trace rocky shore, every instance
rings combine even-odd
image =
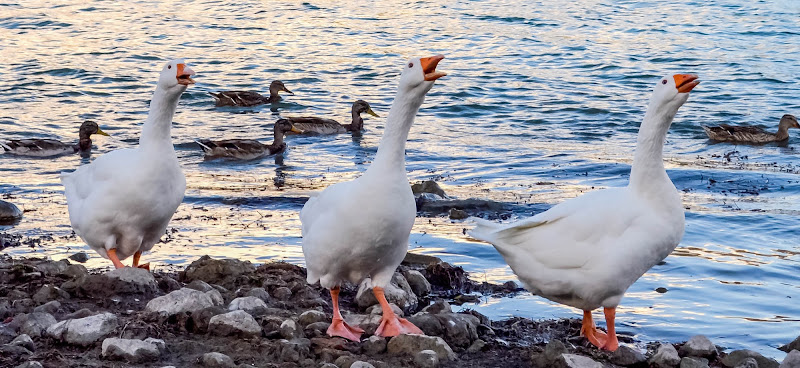
[[[392,338],[373,336],[380,318],[380,310],[370,292],[351,285],[342,288],[341,298],[345,318],[367,330],[361,343],[325,336],[332,312],[326,290],[306,283],[304,268],[280,262],[257,265],[236,260],[202,257],[179,272],[152,272],[131,268],[92,272],[71,260],[19,259],[0,257],[0,367],[323,367],[328,368],[405,367],[681,367],[777,368],[800,367],[800,337],[782,348],[788,354],[782,363],[745,349],[726,353],[703,336],[696,336],[682,344],[649,343],[645,352],[624,345],[616,353],[600,352],[578,335],[580,322],[576,319],[536,321],[518,318],[494,322],[474,311],[454,313],[450,305],[473,301],[475,292],[502,295],[520,291],[513,282],[502,285],[472,282],[461,268],[452,266],[433,257],[409,254],[385,292],[390,302],[428,335],[405,335]]]

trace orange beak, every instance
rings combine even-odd
[[[196,73],[192,69],[181,63],[177,65],[177,70],[176,77],[179,84],[186,85],[195,84],[195,81],[190,77]]]
[[[437,79],[447,75],[446,73],[442,72],[437,72],[435,69],[437,65],[444,57],[443,55],[437,55],[432,57],[422,58],[420,60],[424,75],[424,79],[427,81],[434,81]]]
[[[673,76],[675,83],[677,89],[679,93],[687,93],[689,92],[700,83],[698,75],[690,74],[677,74]]]

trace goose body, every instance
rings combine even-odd
[[[39,157],[50,157],[62,155],[78,153],[87,154],[91,151],[91,135],[96,134],[107,136],[109,135],[102,131],[94,121],[86,121],[79,127],[79,139],[78,144],[66,143],[53,139],[28,139],[14,140],[4,143],[0,143],[0,153],[5,153],[22,156]]]
[[[325,135],[330,134],[338,134],[350,132],[359,134],[363,128],[363,119],[361,116],[362,113],[366,113],[376,117],[378,116],[371,108],[367,102],[362,100],[358,100],[353,103],[351,111],[352,119],[350,124],[341,124],[335,120],[317,117],[288,117],[284,119],[289,121],[296,127],[306,133]]]
[[[147,268],[147,265],[138,266],[140,253],[150,250],[164,234],[169,221],[183,199],[186,183],[183,172],[178,162],[171,140],[171,124],[180,96],[193,81],[190,76],[195,73],[180,60],[172,60],[164,66],[151,102],[148,117],[144,124],[139,144],[137,148],[115,150],[104,155],[70,173],[62,173],[61,179],[65,189],[70,220],[75,231],[88,245],[102,256],[110,259],[117,268],[123,267],[121,260],[133,255],[133,266]]]
[[[209,92],[215,100],[216,107],[227,106],[238,106],[247,107],[265,104],[278,103],[282,98],[279,93],[283,91],[293,95],[295,94],[287,89],[282,81],[276,80],[270,83],[269,96],[264,96],[257,92],[253,91],[223,91],[215,93]]]
[[[755,143],[757,144],[761,143],[780,142],[789,139],[788,129],[792,128],[796,128],[800,129],[800,125],[794,115],[786,114],[780,119],[778,130],[775,134],[758,127],[752,126],[734,126],[725,124],[721,124],[717,126],[703,126],[704,131],[711,140],[727,142]]]
[[[303,133],[288,122],[279,120],[275,125],[273,129],[274,133],[274,141],[270,144],[264,144],[256,140],[248,139],[210,140],[206,139],[197,141],[203,150],[206,158],[217,158],[224,157],[245,160],[255,159],[261,157],[276,154],[282,152],[286,149],[286,144],[284,141],[284,137],[287,132],[292,132]]]
[[[368,283],[383,309],[383,318],[376,335],[393,336],[403,333],[422,333],[417,327],[394,314],[386,301],[383,290],[407,252],[409,236],[416,216],[416,207],[405,170],[405,143],[415,116],[433,82],[445,74],[434,71],[443,56],[430,58],[411,59],[402,72],[397,94],[387,119],[386,128],[374,161],[362,176],[354,180],[331,185],[315,197],[311,197],[300,212],[303,240],[302,246],[308,270],[307,281],[312,284],[318,282],[324,287],[330,289],[334,308],[334,318],[327,334],[358,341],[363,330],[345,324],[338,309],[339,286],[344,282],[360,283],[369,277]]]
[[[583,333],[594,345],[614,351],[619,346],[614,330],[615,310],[627,289],[648,270],[671,253],[683,237],[685,220],[680,195],[667,175],[663,165],[662,150],[667,131],[677,110],[688,99],[688,92],[699,83],[696,76],[679,74],[662,78],[655,90],[639,133],[629,185],[623,188],[612,188],[590,192],[559,204],[542,213],[513,223],[503,224],[477,219],[477,225],[469,234],[475,238],[493,244],[520,280],[532,293],[560,303],[582,309],[584,313]],[[608,335],[594,329],[590,311],[602,306],[606,315]]]

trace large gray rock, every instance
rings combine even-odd
[[[432,350],[422,350],[415,355],[414,360],[416,367],[421,368],[433,368],[438,367],[439,363],[438,354]]]
[[[426,335],[443,336],[446,341],[451,345],[466,348],[479,338],[477,328],[480,323],[480,319],[472,314],[439,313],[435,314],[420,312],[408,318],[408,320],[422,330]]]
[[[350,368],[375,368],[374,365],[371,364],[367,362],[361,361],[354,361],[350,366]]]
[[[187,289],[188,288],[200,291],[204,293],[215,289],[212,286],[204,281],[200,280],[195,280],[186,285]]]
[[[39,263],[35,265],[36,270],[44,274],[49,276],[56,275],[64,271],[70,264],[68,260],[63,259],[58,261],[46,261]]]
[[[615,364],[622,366],[636,366],[641,365],[645,363],[647,359],[645,355],[639,351],[631,348],[625,345],[621,345],[611,356],[611,361]]]
[[[44,368],[42,364],[40,362],[36,361],[29,361],[14,367],[17,368]]]
[[[711,358],[715,357],[717,354],[716,346],[704,335],[697,335],[690,338],[681,348],[679,352],[680,356],[689,356]]]
[[[588,357],[574,354],[562,354],[561,358],[563,363],[558,365],[565,368],[603,368],[603,364],[600,363]]]
[[[428,295],[431,291],[431,285],[428,281],[419,271],[413,270],[407,270],[403,272],[403,274],[407,281],[410,287],[415,294],[420,297]]]
[[[205,293],[210,299],[211,300],[213,305],[216,306],[220,306],[224,305],[224,299],[222,295],[218,290],[214,289],[206,292]]]
[[[266,313],[268,308],[265,302],[257,297],[251,296],[242,297],[236,298],[232,300],[228,308],[229,311],[242,310],[252,315],[260,315]]]
[[[188,312],[193,312],[214,306],[212,299],[205,293],[194,289],[182,288],[166,295],[155,298],[148,302],[145,308],[145,311],[158,313],[164,315],[173,315]]]
[[[681,359],[677,351],[672,344],[659,344],[655,354],[649,359],[649,363],[656,368],[672,368],[676,367],[681,363]]]
[[[260,287],[250,289],[247,293],[246,296],[251,296],[256,297],[260,299],[265,302],[267,302],[270,300],[270,296],[268,292],[264,288]]]
[[[380,336],[374,335],[366,339],[361,342],[361,347],[364,354],[371,355],[376,355],[385,352],[387,348],[387,338]]]
[[[453,360],[457,358],[449,345],[440,337],[436,336],[414,335],[399,335],[391,339],[387,345],[387,353],[396,355],[403,354],[413,356],[418,352],[424,350],[431,350],[435,352],[440,360]]]
[[[384,295],[389,303],[393,303],[405,310],[417,308],[418,303],[418,299],[412,290],[405,278],[399,273],[395,273],[389,285],[384,288]],[[356,303],[362,308],[366,308],[379,303],[372,292],[372,288],[368,288],[366,282],[362,282],[359,288],[356,298]]]
[[[124,267],[107,272],[105,275],[112,283],[115,287],[117,293],[152,293],[156,291],[157,287],[157,283],[152,273],[148,270],[140,268]]]
[[[57,312],[60,308],[61,307],[61,303],[55,299],[44,304],[34,308],[33,312],[36,313],[44,313],[53,314]]]
[[[726,367],[734,367],[739,366],[740,362],[748,358],[753,358],[757,363],[759,368],[779,368],[779,363],[774,359],[765,357],[757,352],[749,350],[735,350],[730,353],[721,360],[721,363]]]
[[[113,332],[118,327],[118,318],[113,314],[107,313],[100,314],[83,318],[67,320],[56,323],[47,329],[47,334],[53,338],[74,345],[88,346],[98,341]]]
[[[227,355],[216,352],[211,352],[203,355],[200,360],[202,366],[212,368],[231,368],[235,367],[234,361]]]
[[[213,316],[209,322],[209,331],[213,334],[223,336],[235,335],[244,336],[261,336],[261,327],[249,313],[239,310],[230,312]]]
[[[182,274],[182,281],[189,282],[196,280],[201,280],[209,284],[215,284],[220,285],[229,289],[234,289],[237,284],[244,275],[255,271],[255,267],[248,261],[242,261],[234,259],[213,259],[207,256],[204,256],[199,259],[191,263]]]
[[[150,361],[157,359],[160,355],[160,350],[157,344],[136,339],[106,338],[102,344],[102,356],[106,358],[118,360],[124,360],[133,363],[138,363]]]
[[[0,200],[0,224],[3,224],[15,221],[23,216],[23,212],[14,204],[6,201]]]
[[[750,357],[747,357],[739,362],[734,368],[759,368],[759,366],[757,362],[754,358]]]
[[[366,313],[368,314],[377,315],[382,315],[383,313],[382,307],[378,304],[376,304],[366,309]],[[404,313],[400,307],[392,303],[388,304],[392,310],[397,316],[402,317],[404,316]]]
[[[784,359],[779,368],[800,368],[800,351],[796,350],[792,350]]]
[[[33,341],[29,335],[25,334],[21,334],[12,340],[9,344],[9,345],[16,346],[20,346],[25,348],[30,351],[34,351],[35,350],[35,346]]]
[[[33,313],[18,317],[22,319],[20,328],[20,332],[34,338],[40,337],[50,327],[57,323],[56,319],[50,313]]]
[[[696,357],[692,357],[688,356],[681,359],[680,368],[709,368],[708,361],[706,358]]]
[[[778,349],[788,353],[792,351],[792,350],[796,350],[800,351],[800,336],[799,336],[791,342],[778,348]]]

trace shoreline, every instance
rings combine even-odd
[[[367,330],[360,343],[325,336],[332,311],[327,290],[306,283],[304,268],[279,261],[257,265],[233,259],[214,259],[204,256],[178,271],[148,271],[130,268],[108,271],[88,270],[76,261],[0,257],[0,366],[21,367],[54,366],[109,367],[123,365],[149,367],[370,367],[353,362],[362,361],[375,367],[638,367],[655,366],[734,367],[750,356],[762,367],[779,367],[778,361],[742,349],[726,353],[703,337],[694,337],[687,343],[662,344],[644,341],[645,351],[630,347],[633,340],[620,335],[622,346],[615,354],[598,350],[579,335],[579,319],[531,320],[518,317],[494,321],[472,310],[453,313],[451,305],[471,301],[472,292],[506,296],[520,291],[513,282],[501,285],[471,281],[465,271],[433,257],[409,253],[387,289],[387,298],[429,336],[371,337],[380,319],[380,308],[374,308],[369,292],[359,295],[357,285],[342,286],[341,305],[346,320]],[[78,325],[91,324],[89,331],[80,331]],[[800,350],[800,337],[789,346]]]

